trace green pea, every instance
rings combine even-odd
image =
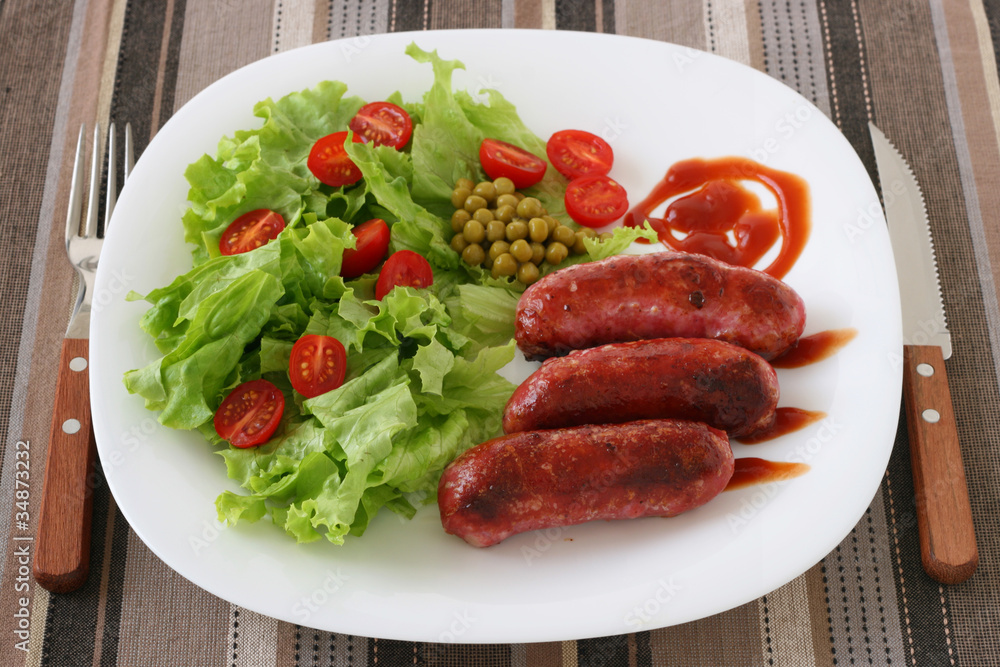
[[[486,237],[486,233],[485,228],[482,223],[474,219],[467,222],[463,229],[463,235],[468,243],[481,243]]]
[[[494,220],[494,213],[490,209],[486,208],[480,208],[473,213],[472,218],[478,221],[484,225],[487,225],[490,221]]]
[[[537,265],[541,264],[545,259],[546,247],[542,243],[534,242],[530,244],[532,251],[532,255],[531,262]]]
[[[503,206],[509,206],[512,208],[516,208],[519,200],[515,195],[511,194],[500,194],[496,200],[496,204],[498,209]]]
[[[453,207],[457,209],[462,208],[466,200],[472,193],[472,188],[456,187],[451,194],[451,202]]]
[[[517,280],[526,285],[532,284],[538,280],[540,273],[538,268],[534,263],[528,262],[520,264],[516,273]]]
[[[451,248],[457,252],[461,254],[469,244],[462,233],[456,233],[452,238],[450,244]]]
[[[574,254],[579,255],[585,254],[587,251],[584,240],[587,236],[582,230],[577,232],[576,231],[574,243],[571,249]]]
[[[507,240],[512,242],[519,239],[525,239],[528,235],[528,227],[525,222],[516,220],[506,225],[506,236]]]
[[[512,180],[506,177],[499,177],[493,181],[496,192],[497,195],[512,194],[515,192],[515,185]]]
[[[502,240],[505,238],[505,232],[506,226],[503,221],[497,219],[489,221],[486,225],[486,237],[487,241],[491,242]]]
[[[530,243],[524,239],[519,239],[512,242],[509,249],[510,254],[520,263],[530,262],[533,255],[533,252]]]
[[[505,241],[499,240],[501,241],[496,241],[490,246],[488,254],[489,259],[491,262],[501,255],[509,252],[510,244]]]
[[[494,214],[497,219],[507,223],[512,221],[515,216],[515,209],[513,205],[505,204],[497,207]]]
[[[463,208],[471,214],[472,213],[479,209],[487,207],[487,201],[482,197],[474,194],[467,197],[464,202]]]
[[[568,247],[572,245],[575,241],[575,234],[573,229],[563,225],[559,225],[552,231],[551,236],[554,241],[557,241]]]
[[[487,202],[491,202],[496,198],[497,194],[495,186],[493,182],[485,181],[477,184],[473,190],[473,194],[483,197]]]
[[[528,225],[529,235],[532,241],[542,243],[549,237],[549,230],[548,223],[542,218],[536,217],[529,220]]]
[[[465,223],[471,219],[470,213],[461,207],[453,213],[451,219],[451,225],[454,232],[459,233],[463,230]]]
[[[543,214],[543,208],[540,201],[533,197],[526,197],[519,202],[516,208],[517,214],[521,217],[528,219],[539,216]]]
[[[568,248],[562,243],[557,241],[549,244],[546,250],[545,259],[549,264],[556,265],[560,263],[566,259],[569,253]]]
[[[469,244],[462,252],[462,258],[469,266],[477,266],[482,264],[486,256],[482,246],[478,244]]]
[[[518,268],[518,264],[515,258],[510,253],[503,253],[494,260],[491,271],[492,277],[497,278],[507,276],[514,276]]]
[[[471,179],[467,178],[459,178],[455,185],[455,189],[462,188],[468,189],[470,192],[474,189],[475,183]]]

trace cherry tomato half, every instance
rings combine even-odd
[[[344,250],[340,275],[346,279],[355,278],[369,272],[379,264],[387,253],[390,239],[390,231],[384,220],[378,218],[374,218],[354,227],[352,231],[356,238],[356,248]]]
[[[239,448],[248,448],[265,443],[275,431],[283,414],[284,398],[280,390],[272,383],[261,379],[246,382],[236,387],[223,401],[214,416],[213,422],[217,435]]]
[[[289,366],[289,377],[294,390],[306,398],[312,398],[337,388],[343,384],[346,372],[346,351],[343,345],[335,338],[323,335],[310,334],[302,337],[294,344],[291,352]]]
[[[423,257],[415,252],[408,250],[401,250],[394,253],[387,259],[380,272],[376,285],[375,294],[376,298],[380,300],[396,286],[408,286],[420,288],[430,286],[433,281],[433,273],[429,262]]]
[[[344,145],[349,132],[341,131],[326,136],[320,139],[313,145],[307,160],[307,166],[314,176],[324,184],[336,187],[352,184],[358,181],[362,176],[360,169],[356,166],[347,154]],[[352,138],[353,143],[363,143],[363,139],[358,134],[354,134]]]
[[[352,131],[374,145],[387,145],[399,150],[406,145],[412,134],[412,122],[410,116],[403,108],[388,102],[373,102],[363,106],[351,120],[349,126]]]
[[[628,207],[627,194],[622,186],[608,176],[588,176],[572,180],[567,187],[564,199],[567,213],[577,223],[590,227],[601,227],[615,221],[625,213]]]
[[[233,255],[247,252],[263,245],[278,236],[285,226],[285,221],[279,213],[268,209],[257,209],[242,215],[229,225],[221,237],[219,244],[219,249],[222,255]]]
[[[482,167],[490,179],[494,180],[501,177],[507,177],[513,182],[516,188],[526,188],[536,184],[543,178],[547,165],[544,160],[516,146],[500,140],[487,138],[481,144],[479,155]]]
[[[546,145],[547,157],[557,171],[571,180],[584,176],[605,175],[610,171],[613,161],[613,152],[611,146],[602,138],[586,131],[569,129],[557,132],[552,135]]]

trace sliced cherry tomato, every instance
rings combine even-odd
[[[426,259],[415,252],[408,250],[401,250],[392,254],[386,261],[380,272],[376,285],[375,294],[376,298],[380,300],[396,286],[408,286],[420,288],[430,286],[433,281],[433,273],[430,265]]]
[[[611,146],[602,138],[586,131],[569,129],[557,132],[552,135],[546,145],[547,157],[556,170],[571,180],[584,176],[605,175],[610,171],[613,161],[613,152]]]
[[[356,166],[347,154],[344,145],[349,132],[341,131],[326,136],[320,139],[313,145],[307,160],[307,166],[314,176],[323,183],[335,187],[352,184],[358,181],[362,176],[360,169]],[[354,134],[351,140],[355,143],[363,143],[363,139],[358,134]]]
[[[280,390],[272,383],[261,379],[246,382],[236,387],[223,401],[214,416],[214,427],[219,436],[239,448],[248,448],[265,443],[275,431],[283,414],[284,398]]]
[[[622,186],[608,176],[588,176],[572,180],[567,187],[564,199],[567,213],[577,223],[590,227],[602,227],[613,222],[623,215],[628,208],[627,194]]]
[[[479,155],[482,167],[491,180],[506,176],[513,182],[516,188],[526,188],[536,184],[543,178],[547,165],[544,160],[516,146],[500,140],[487,138],[481,144]]]
[[[351,120],[349,126],[354,133],[363,137],[365,141],[378,145],[387,145],[400,150],[406,145],[412,134],[412,122],[408,113],[397,105],[387,102],[373,102],[363,106]]]
[[[285,226],[284,218],[277,212],[267,209],[257,209],[244,214],[229,225],[221,237],[219,244],[219,249],[222,255],[234,255],[250,251],[265,244],[278,236]]]
[[[292,386],[298,393],[307,398],[312,398],[337,388],[343,384],[346,372],[346,351],[343,345],[335,338],[323,335],[310,334],[302,337],[294,344],[291,352],[289,366],[289,375]]]
[[[374,269],[383,259],[387,252],[390,239],[390,231],[384,220],[375,217],[355,227],[352,231],[356,238],[356,248],[344,250],[340,275],[347,279],[358,277]]]

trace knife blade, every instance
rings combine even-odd
[[[910,447],[922,564],[929,576],[942,583],[953,584],[967,580],[977,568],[978,558],[970,501],[944,360],[952,356],[951,338],[947,326],[929,221],[920,187],[906,160],[878,128],[869,123],[899,284],[904,336],[903,363],[903,393]]]

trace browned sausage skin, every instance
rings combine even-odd
[[[595,262],[579,264],[554,272],[526,289],[517,305],[515,339],[527,359],[540,359],[602,344],[654,338],[712,338],[739,345],[769,360],[791,348],[801,335],[805,324],[805,309],[802,299],[785,283],[759,271],[726,264],[704,256],[669,251],[640,255],[619,255]]]
[[[734,471],[734,460],[726,434],[705,424],[675,420],[645,420],[613,425],[588,425],[571,428],[515,433],[490,440],[467,451],[446,468],[439,483],[438,502],[444,531],[459,536],[473,546],[491,546],[517,533],[602,519],[622,519],[649,516],[673,516],[704,504],[724,489]]]
[[[571,352],[567,356],[549,359],[517,388],[505,408],[503,423],[505,432],[557,428],[592,423],[613,423],[652,418],[673,418],[701,421],[737,437],[768,427],[773,423],[779,397],[778,379],[774,369],[761,357],[743,348],[717,340],[670,338],[617,343]]]

